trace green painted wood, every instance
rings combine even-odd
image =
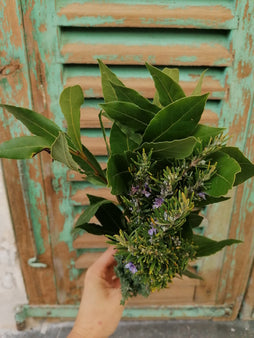
[[[243,76],[245,64],[250,63],[251,51],[243,44],[248,35],[241,30],[237,31],[236,18],[243,18],[245,12],[251,11],[245,7],[251,1],[243,0],[238,6],[238,13],[234,11],[235,1],[225,0],[206,1],[196,0],[191,2],[191,6],[222,6],[233,13],[233,18],[225,23],[193,21],[184,22],[188,26],[199,30],[177,29],[183,26],[181,19],[164,23],[163,29],[158,21],[154,30],[149,28],[150,22],[143,23],[143,28],[119,28],[123,23],[103,17],[103,13],[93,17],[74,17],[70,19],[59,15],[59,11],[69,5],[92,3],[86,0],[57,0],[56,4],[52,1],[21,0],[26,35],[27,55],[31,85],[31,105],[63,126],[64,122],[58,103],[59,93],[70,80],[82,79],[83,82],[99,78],[98,68],[95,64],[97,57],[103,55],[96,52],[91,59],[76,59],[69,55],[60,52],[68,43],[78,49],[89,44],[99,47],[106,44],[117,47],[120,43],[127,47],[151,46],[151,50],[155,47],[165,47],[174,44],[180,48],[207,45],[215,50],[219,45],[226,53],[224,59],[218,54],[207,73],[213,81],[217,81],[223,90],[216,92],[206,107],[220,117],[220,123],[229,127],[233,134],[233,141],[251,156],[253,156],[249,141],[253,126],[250,104],[245,117],[240,112],[246,98],[240,88],[254,88],[251,79],[254,71],[250,70],[247,76]],[[47,158],[43,166],[50,231],[58,300],[59,304],[74,303],[79,300],[80,292],[77,282],[81,273],[74,266],[77,255],[73,247],[70,233],[75,217],[81,212],[80,203],[71,202],[71,197],[82,189],[91,186],[89,183],[67,179],[68,170],[58,163],[51,164]],[[211,304],[216,303],[216,287],[218,292],[217,304],[224,304],[216,306],[192,306],[130,309],[126,310],[126,316],[139,318],[148,317],[216,317],[225,318],[233,313],[227,304],[236,305],[236,297],[242,298],[243,286],[236,296],[225,289],[235,280],[237,273],[236,264],[229,275],[229,265],[224,266],[224,276],[218,278],[211,273],[212,292],[205,283],[204,292],[198,299],[198,290],[194,296],[194,303],[207,301]],[[231,226],[230,219],[220,230],[214,222],[209,228],[204,224],[203,229],[211,235],[218,235],[217,230],[224,236],[231,232],[233,237],[243,236],[242,225],[247,211],[251,212],[253,206],[250,192],[251,186],[249,181],[245,186],[241,203],[229,204],[229,218],[235,218],[234,209],[241,214],[238,218],[239,227]],[[113,53],[105,56],[105,60],[110,64],[117,60],[111,69],[124,79],[147,79],[148,75],[143,65],[142,57],[133,57],[134,65],[128,65],[126,59],[121,60]],[[195,64],[195,54],[193,58],[182,54],[179,63],[186,61],[185,65],[181,66],[180,81],[194,81],[207,64],[203,59],[199,64]],[[27,305],[24,316],[75,316],[78,307],[34,308]],[[186,8],[191,1],[169,1],[127,0],[124,4],[167,6],[171,8]],[[228,256],[223,253],[210,261],[199,263],[201,273],[214,266],[215,272],[231,257],[234,264],[235,253]],[[96,109],[101,101],[101,97],[89,83],[85,91],[86,100],[83,107]],[[24,168],[24,177],[31,189],[27,188],[27,195],[33,210],[32,200],[41,193],[38,187],[33,188],[33,179],[29,180],[30,172]],[[83,128],[82,134],[95,141],[101,135],[99,130]],[[41,235],[39,226],[34,233],[38,249],[42,251],[46,239]],[[245,280],[253,254],[253,246],[243,251],[249,258],[245,273]],[[123,0],[91,1],[95,4],[123,4]],[[213,209],[216,214],[220,214],[223,219],[224,207]],[[97,28],[106,24],[110,21],[115,28]],[[34,224],[39,216],[31,211]],[[235,58],[231,58],[231,47],[235,53]],[[160,67],[172,65],[165,61]],[[151,52],[150,62],[156,62]],[[249,97],[253,101],[253,97],[251,93]],[[12,130],[19,132],[17,127]]]
[[[69,63],[86,63],[97,64],[98,58],[105,62],[113,64],[144,64],[145,61],[155,64],[187,65],[210,66],[230,66],[232,62],[232,58],[228,49],[229,45],[228,35],[224,31],[202,30],[197,34],[189,30],[172,30],[160,29],[156,30],[138,29],[122,29],[114,30],[105,28],[99,29],[83,29],[71,27],[71,29],[65,28],[61,28],[61,56],[58,62]]]
[[[202,318],[211,319],[215,318],[218,319],[230,316],[232,309],[226,306],[164,306],[166,307],[140,308],[125,308],[123,315],[123,319],[132,319],[137,318],[141,319],[158,318],[169,318],[174,319],[181,318],[191,318],[196,319],[202,317]],[[38,306],[24,305],[17,308],[15,316],[16,322],[19,325],[25,321],[27,317],[37,318],[41,318],[45,317],[50,318],[62,318],[75,319],[77,315],[79,306],[66,305],[64,306]]]
[[[86,4],[92,1],[72,0],[58,0],[56,9],[58,14],[57,23],[61,26],[86,26],[90,27],[99,26],[104,26],[123,27],[133,25],[129,21],[125,11],[129,7],[133,6],[135,14],[135,6],[137,11],[135,24],[150,27],[185,27],[209,29],[233,29],[237,27],[237,21],[233,15],[234,7],[233,1],[227,0],[220,0],[210,1],[198,0],[194,1],[182,0],[176,2],[149,0],[130,1],[118,0],[105,1],[99,0],[94,0],[92,4],[104,6],[105,9],[111,6],[119,6],[119,12],[122,5],[122,14],[119,18],[115,12],[105,13],[105,10],[100,14],[96,13],[96,10],[87,14],[87,9]],[[204,17],[192,17],[193,12],[198,12],[202,8],[204,13],[209,11],[216,6],[221,13],[227,12],[226,20],[219,20],[217,15],[217,20],[212,20],[211,16]],[[153,12],[160,10],[161,7],[162,11],[173,10],[179,13],[180,10],[189,11],[189,16],[183,19],[177,16],[169,17],[153,17]],[[151,12],[145,17],[144,10],[140,12],[136,6],[151,7]],[[77,8],[78,3],[83,6]]]
[[[51,264],[50,238],[48,232],[48,219],[45,210],[45,198],[41,173],[40,158],[29,161],[3,161],[4,174],[7,185],[7,189],[14,229],[17,240],[17,246],[20,258],[21,267],[26,285],[27,296],[31,303],[53,303],[56,301],[55,296],[55,289],[48,295],[48,288],[54,288],[54,273]],[[32,92],[29,73],[29,65],[27,61],[27,51],[23,27],[22,12],[20,1],[16,0],[7,1],[2,0],[0,10],[0,38],[1,42],[0,53],[0,97],[1,103],[25,106],[29,108],[33,108]],[[6,112],[6,116],[1,109],[0,114],[0,126],[1,142],[9,138],[28,134],[28,130]],[[50,266],[44,273],[44,278],[45,288],[42,282],[42,274],[40,270],[35,271],[32,278],[32,270],[26,261],[35,256],[37,260],[41,259]]]

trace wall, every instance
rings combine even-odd
[[[1,298],[0,307],[0,329],[12,328],[16,328],[15,319],[15,307],[19,304],[27,303],[26,293],[20,268],[13,230],[3,180],[1,161],[0,162],[0,273],[0,300]]]

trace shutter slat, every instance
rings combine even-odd
[[[113,195],[111,195],[110,190],[109,188],[93,188],[89,187],[84,189],[76,191],[71,197],[71,201],[72,201],[74,205],[78,206],[79,205],[87,205],[89,204],[89,200],[86,194],[96,195],[96,196],[105,198],[114,202],[117,202],[117,200],[115,196]]]
[[[80,124],[81,128],[100,128],[100,125],[98,117],[99,110],[95,108],[91,107],[86,107],[88,108],[83,108],[81,109],[81,113]],[[202,121],[214,125],[216,125],[218,120],[218,116],[217,116],[216,112],[215,112],[211,110],[205,110],[203,114]],[[106,118],[102,118],[103,122],[105,128],[109,128],[112,126],[112,122]]]
[[[82,142],[92,153],[92,154],[96,156],[105,155],[107,154],[106,147],[104,140],[102,137],[94,138],[96,137],[90,137],[84,136],[80,138]]]
[[[85,97],[91,97],[100,98],[104,95],[102,93],[101,82],[101,78],[93,76],[87,76],[81,77],[70,77],[66,79],[65,87],[72,86],[78,84],[82,87]],[[125,85],[138,91],[144,96],[148,98],[153,98],[155,91],[152,79],[148,77],[146,78],[138,78],[129,76],[129,78],[120,78]],[[205,79],[204,84],[202,87],[202,94],[207,92],[211,93],[208,99],[223,99],[225,96],[225,88],[222,86],[220,81],[210,76],[206,76]],[[194,89],[196,85],[196,81],[180,81],[180,84],[183,88],[187,96],[191,94]]]
[[[156,45],[142,46],[133,46],[109,44],[102,44],[98,45],[77,43],[68,43],[63,46],[61,50],[61,54],[63,57],[62,63],[97,64],[97,59],[100,59],[104,62],[112,64],[125,64],[130,65],[143,64],[147,61],[157,65],[165,64],[166,65],[178,66],[182,65],[211,66],[218,66],[223,67],[230,66],[232,62],[232,57],[227,48],[219,44],[210,45],[206,43],[204,43],[198,46],[185,46],[176,44],[165,46]]]
[[[88,252],[78,257],[75,262],[75,268],[80,269],[86,269],[96,261],[102,254],[102,252]]]
[[[135,0],[135,4],[126,4],[126,1],[120,1],[123,3],[117,3],[110,1],[106,3],[102,1],[96,3],[93,1],[82,3],[70,1],[66,4],[58,4],[57,19],[58,26],[116,27],[166,27],[170,28],[174,27],[181,28],[226,29],[232,29],[236,28],[236,21],[232,12],[232,2],[222,1],[217,5],[212,2],[200,2],[200,4],[192,4],[186,1],[176,2],[176,4],[161,4],[156,1],[150,1],[150,3],[138,4]]]
[[[218,66],[223,67],[231,65],[232,61],[232,56],[228,48],[227,32],[223,31],[200,31],[197,37],[191,30],[159,29],[155,30],[149,29],[138,29],[134,30],[122,29],[74,29],[62,29],[61,34],[61,54],[63,63],[96,64],[98,58],[107,63],[114,64],[136,65],[143,64],[147,61],[154,64],[161,65],[177,65]]]
[[[107,238],[103,236],[96,236],[88,233],[84,233],[84,234],[76,238],[73,242],[73,248],[77,249],[82,248],[87,248],[91,249],[92,248],[105,248],[109,246],[109,245],[107,242],[106,244]]]

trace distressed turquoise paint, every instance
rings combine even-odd
[[[254,49],[253,43],[254,37],[254,22],[253,18],[254,8],[254,1],[238,1],[238,11],[236,14],[239,19],[239,28],[231,32],[230,40],[232,41],[232,48],[234,55],[234,62],[233,67],[227,69],[227,81],[230,85],[229,100],[223,103],[221,117],[220,121],[224,121],[225,126],[241,126],[240,132],[233,134],[234,145],[238,146],[248,157],[253,159],[253,143],[247,148],[247,139],[253,137],[254,130],[251,121],[253,117],[253,105],[254,95],[253,91],[254,83],[253,73],[254,65],[254,61],[253,57]],[[239,225],[236,231],[236,236],[243,241],[248,240],[245,236],[249,237],[253,235],[251,224],[246,224],[249,228],[249,232],[241,225],[245,222],[247,213],[253,211],[254,201],[254,193],[253,178],[244,183],[244,189],[241,204],[237,206],[235,203],[232,212],[236,212],[236,206],[238,209],[239,217],[237,221]],[[232,255],[232,265],[228,274],[225,279],[221,281],[217,292],[221,294],[225,293],[225,301],[231,300],[234,286],[230,282],[237,273],[237,267],[235,263],[237,251],[236,245],[229,248]],[[247,270],[250,269],[254,258],[254,242],[252,241],[249,250],[246,255],[245,265]],[[244,114],[247,115],[246,126],[242,123]],[[237,299],[241,300],[243,295],[239,294]],[[242,69],[245,64],[246,69]],[[225,255],[224,260],[228,259]]]
[[[87,77],[95,77],[99,78],[100,74],[98,66],[94,65],[65,65],[63,72],[64,84],[68,79],[75,78],[78,84],[80,79]],[[109,66],[112,70],[123,82],[127,79],[139,79],[141,78],[146,79],[150,78],[149,72],[147,70],[144,66],[139,66],[135,67],[131,66]],[[200,75],[205,68],[203,67],[197,67],[193,68],[189,67],[179,67],[180,71],[180,81],[187,82],[197,82]],[[206,77],[218,82],[223,89],[225,76],[223,68],[210,68],[206,73]],[[93,88],[89,88],[85,90],[85,106],[94,100],[89,98],[95,98],[98,94],[94,92]],[[226,96],[224,91],[220,91],[211,93],[211,98],[222,99]],[[215,101],[214,105],[219,105],[219,103]],[[153,63],[153,61],[146,60],[149,62]],[[97,101],[100,103],[103,101]],[[162,69],[165,67],[161,67]],[[98,110],[99,113],[99,107]]]
[[[168,306],[158,307],[154,306],[149,308],[125,308],[123,314],[123,318],[162,318],[166,319],[171,318],[208,318],[210,319],[230,316],[232,311],[230,307],[226,306]],[[18,308],[16,312],[15,318],[17,323],[22,323],[25,319],[29,317],[38,318],[64,318],[75,319],[77,315],[79,307],[78,305],[52,306],[47,305],[41,306],[23,305]]]
[[[68,267],[69,267],[69,277],[70,281],[77,280],[80,275],[82,274],[82,270],[78,269],[75,268],[75,260],[71,259],[70,264]]]
[[[92,137],[90,138],[95,137],[93,138],[98,137],[103,137],[103,135],[101,129],[82,129],[81,132],[81,136]],[[111,130],[107,129],[104,131],[106,132],[106,136],[108,136],[109,138],[110,131]]]
[[[27,162],[23,161],[19,161],[20,168],[24,176],[22,178],[24,190],[26,196],[28,211],[30,215],[32,222],[34,238],[37,251],[37,254],[43,254],[45,251],[44,239],[41,233],[41,224],[42,218],[40,206],[45,204],[44,194],[43,187],[37,182],[31,179],[29,175],[28,169]]]
[[[87,89],[84,91],[85,97],[94,97],[95,96],[94,92],[92,88],[88,89]]]
[[[133,5],[133,0],[58,0],[56,4],[57,11],[66,6],[66,5],[78,3],[82,4],[91,2],[99,4],[102,3],[102,4],[106,3],[113,4],[124,4]],[[185,8],[190,5],[190,1],[188,0],[175,1],[161,0],[135,0],[135,4],[138,5],[161,5],[165,6],[169,8]],[[234,8],[234,1],[228,0],[213,0],[212,5],[218,5],[233,10]],[[210,0],[192,0],[191,3],[192,6],[211,6],[211,2]]]
[[[34,75],[41,90],[49,94],[49,99],[47,103],[52,114],[52,119],[61,126],[63,126],[64,119],[59,106],[59,97],[63,87],[61,82],[62,76],[62,65],[56,62],[59,53],[58,40],[58,29],[56,25],[55,14],[55,1],[43,1],[21,0],[23,12],[28,15],[32,23],[32,32],[34,40],[38,43],[37,47],[32,52],[30,49],[29,61],[32,75]],[[52,183],[56,194],[61,191],[60,195],[63,194],[63,198],[60,200],[59,209],[64,218],[63,231],[59,235],[58,227],[62,225],[51,224],[51,231],[54,231],[53,248],[63,241],[68,245],[69,250],[72,251],[72,238],[70,232],[73,223],[72,214],[72,207],[69,202],[70,198],[70,182],[65,181],[67,168],[56,163],[52,163],[52,168],[54,179]],[[59,276],[55,275],[58,299],[62,299],[65,295],[66,290],[58,290],[59,282],[58,284]],[[42,68],[42,73],[46,75],[43,83],[37,67],[38,63],[38,55],[40,59],[39,62]],[[67,269],[66,262],[63,268]],[[52,213],[59,212],[51,210]],[[62,260],[59,255],[57,259]],[[45,107],[41,107],[42,112]],[[45,66],[45,72],[43,68]]]
[[[8,46],[8,49],[5,49],[4,52],[0,53],[0,63],[2,67],[10,65],[12,63],[20,66],[22,70],[22,76],[25,78],[27,85],[27,91],[26,100],[28,99],[31,107],[31,101],[29,82],[28,71],[26,59],[26,54],[24,41],[25,40],[21,39],[21,46],[15,47],[12,41],[15,41],[15,37],[14,33],[10,30],[6,30],[6,28],[1,25],[1,22],[3,22],[4,11],[9,4],[7,0],[2,0],[0,9],[0,32],[4,39],[2,42],[2,46]],[[20,102],[16,102],[13,93],[11,85],[9,84],[9,80],[8,75],[4,76],[1,73],[0,79],[0,83],[1,87],[5,90],[5,96],[0,99],[1,103],[13,104],[17,104],[21,105],[24,103],[23,100]],[[18,23],[22,25],[22,19],[17,12],[12,14],[18,18]],[[19,74],[21,71],[20,69],[15,70],[16,74],[16,78],[21,81]],[[1,108],[0,118],[3,120],[2,110]],[[16,88],[20,89],[21,84]],[[5,72],[8,74],[8,68]],[[16,134],[20,134],[21,130],[20,131]]]
[[[60,26],[69,26],[71,23],[71,26],[85,26],[92,27],[92,26],[108,24],[120,25],[124,24],[125,19],[115,19],[114,17],[110,16],[102,16],[90,17],[86,17],[76,18],[70,22],[70,20],[68,20],[66,16],[62,15],[61,17],[57,19],[57,24]]]
[[[181,62],[184,63],[189,64],[187,63],[195,62],[197,60],[197,56],[193,55],[195,56],[182,56],[176,59],[176,60]]]
[[[54,176],[53,182],[54,189],[56,194],[60,193],[63,197],[59,202],[59,206],[60,212],[64,217],[64,221],[63,230],[60,232],[58,240],[59,242],[64,241],[68,246],[70,252],[74,250],[72,246],[72,237],[70,233],[74,223],[73,216],[72,207],[70,203],[70,183],[63,179],[66,177],[68,169],[63,165],[59,163],[55,162],[53,166]]]
[[[234,18],[229,20],[222,23],[217,23],[212,20],[205,19],[201,19],[199,20],[190,18],[185,20],[181,19],[169,18],[159,19],[149,18],[151,19],[143,18],[141,16],[140,21],[143,25],[149,25],[147,26],[153,25],[158,27],[163,26],[185,27],[187,26],[191,27],[209,29],[213,28],[228,29],[232,29],[236,28],[236,21]],[[211,3],[210,6],[215,4]],[[223,10],[223,7],[220,9]],[[191,5],[193,6],[192,2]]]
[[[46,66],[47,70],[47,80],[48,88],[51,98],[51,109],[55,114],[55,119],[59,124],[63,123],[63,119],[58,106],[58,99],[62,86],[60,82],[61,74],[61,66],[54,61],[59,60],[58,53],[58,47],[55,40],[56,34],[55,21],[53,4],[46,4],[35,4],[31,15],[34,20],[34,29],[35,39],[41,43],[40,50],[42,61]],[[53,169],[55,176],[54,185],[57,193],[61,189],[63,192],[63,200],[61,201],[60,210],[65,219],[63,230],[59,235],[58,242],[63,241],[67,243],[70,251],[73,250],[71,245],[70,230],[72,228],[73,216],[74,211],[69,201],[70,197],[70,186],[72,185],[65,181],[66,170],[61,166],[59,167],[54,164]],[[203,40],[208,40],[212,43],[218,43],[217,35],[207,33],[202,35]],[[139,43],[145,35],[140,36],[131,41],[132,35],[126,32],[126,40],[130,44],[134,43],[134,45]],[[181,316],[187,316],[194,313],[197,315],[198,311],[192,308],[184,311],[181,308]],[[228,47],[228,38],[226,34],[218,40],[223,46]],[[131,68],[127,67],[121,72],[127,76],[130,74],[135,76],[135,70],[131,71]],[[41,23],[45,23],[47,27],[47,32],[43,33],[38,31]],[[180,42],[184,45],[193,44],[184,39],[192,36],[183,35]],[[138,309],[135,313],[134,317],[146,314],[146,309]],[[73,262],[70,262],[70,278],[75,278],[75,270],[73,270]],[[174,33],[170,36],[167,41],[160,41],[161,45],[173,42]],[[179,5],[179,2],[170,3],[170,6],[186,6],[187,2],[183,2]],[[219,74],[219,78],[222,79],[222,72],[216,68],[211,74]],[[25,11],[29,9],[29,2],[22,0]],[[105,34],[100,40],[101,35],[98,35],[97,43],[104,42]],[[224,1],[222,3],[232,7],[233,1]],[[162,3],[169,6],[168,1],[156,1],[156,5]],[[155,312],[160,313],[153,309],[153,313],[148,311],[150,316],[155,317]],[[199,1],[193,1],[192,4],[203,4]],[[134,3],[148,3],[148,1],[137,1]],[[174,309],[175,312],[171,312],[169,316],[179,313]],[[163,313],[168,316],[169,307]],[[184,72],[184,76],[188,77],[190,73]],[[117,44],[121,39],[121,34],[116,42]],[[111,44],[111,37],[109,34],[108,40]],[[30,64],[32,69],[35,67],[35,64]],[[208,312],[214,310],[211,306]],[[112,3],[119,3],[119,1],[112,1]],[[157,37],[152,37],[154,42]],[[149,42],[149,36],[145,40]],[[225,114],[225,120],[229,117]],[[222,1],[217,1],[219,5]],[[140,60],[140,56],[135,60]],[[144,71],[139,70],[140,74]],[[70,33],[70,42],[72,36]],[[65,3],[73,2],[72,0]],[[213,4],[217,3],[214,0]],[[90,40],[95,36],[93,35]],[[44,21],[46,17],[46,23]],[[197,36],[195,35],[195,41]],[[223,315],[227,313],[225,311]],[[87,94],[92,94],[92,92]],[[129,3],[130,1],[125,2]]]
[[[64,84],[68,78],[75,77],[83,77],[85,76],[100,77],[100,73],[98,65],[65,65],[63,71]],[[142,78],[147,79],[150,75],[145,66],[130,66],[132,65],[124,66],[110,65],[110,69],[120,78]],[[193,78],[198,78],[202,72],[206,68],[201,66],[193,67],[187,67],[177,67],[180,71],[180,81],[193,81]],[[223,68],[209,68],[206,73],[204,77],[210,77],[218,81],[222,84],[224,83],[225,73]],[[157,67],[162,69],[165,67],[163,66]],[[169,67],[171,65],[166,65]]]
[[[3,28],[0,24],[0,28],[4,38],[3,45],[8,45],[9,47],[6,51],[6,56],[0,58],[1,64],[3,66],[11,63],[19,65],[21,69],[17,68],[15,76],[17,80],[16,84],[15,93],[13,90],[8,81],[8,74],[5,78],[0,75],[0,84],[5,91],[5,96],[1,98],[1,102],[17,105],[25,105],[22,97],[18,103],[15,99],[19,92],[23,92],[24,88],[23,78],[25,79],[27,86],[27,93],[21,96],[29,101],[29,109],[32,105],[31,98],[31,91],[27,63],[25,45],[25,41],[21,40],[22,46],[15,48],[13,41],[14,37],[12,32],[3,31]],[[31,216],[30,217],[33,229],[37,254],[41,254],[45,252],[45,248],[41,234],[41,228],[40,224],[41,218],[41,214],[38,206],[40,203],[44,203],[43,189],[37,182],[33,182],[29,177],[29,164],[33,161],[28,162],[18,161],[20,176],[24,189],[25,196],[28,207],[24,212]],[[21,135],[29,135],[28,130],[10,114],[7,114],[8,118],[4,121],[3,128],[9,128],[11,137],[17,137]],[[7,5],[7,1],[4,1],[0,10],[0,17],[4,14],[4,9]],[[18,18],[20,26],[22,26],[22,19],[18,13],[12,13]],[[16,7],[19,8],[19,3]],[[3,118],[2,113],[0,118]]]

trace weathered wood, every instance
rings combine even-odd
[[[65,63],[76,63],[81,64],[85,63],[90,64],[97,64],[97,59],[100,58],[103,62],[111,64],[125,64],[130,65],[143,64],[147,61],[157,65],[186,66],[190,65],[201,66],[218,66],[223,67],[230,66],[232,62],[232,56],[226,47],[216,42],[212,45],[208,43],[203,43],[198,46],[194,45],[193,46],[172,44],[167,46],[154,44],[146,45],[130,45],[107,43],[98,44],[84,43],[76,43],[68,42],[63,45],[61,49],[62,61]]]
[[[81,77],[67,77],[65,85],[66,87],[71,86],[78,84],[82,87],[85,97],[94,97],[99,98],[103,97],[101,83],[101,78],[93,76],[87,76]],[[135,78],[131,76],[127,78],[120,78],[125,85],[138,91],[144,96],[148,98],[154,98],[155,90],[153,82],[151,78]],[[204,84],[202,87],[202,93],[210,93],[209,99],[221,99],[225,98],[225,93],[226,89],[221,85],[220,81],[210,76],[206,76],[205,79]],[[192,94],[197,82],[191,81],[180,81],[180,84],[183,88],[187,96]]]
[[[17,161],[11,160],[3,160],[3,168],[7,192],[22,272],[25,283],[26,291],[30,304],[52,304],[56,303],[56,292],[54,282],[54,273],[47,220],[47,211],[45,203],[40,159],[36,157],[33,161],[27,162],[22,166],[18,166]],[[13,0],[2,2],[1,13],[2,17],[0,33],[0,39],[4,48],[1,50],[0,95],[2,102],[15,105],[23,105],[27,107],[31,106],[31,102],[29,78],[24,40],[24,35],[20,5]],[[8,114],[1,116],[1,142],[24,133],[24,128]],[[38,261],[47,265],[47,268],[34,268],[28,265],[28,259],[36,257]],[[29,172],[32,181],[28,181],[24,171]]]
[[[47,117],[54,119],[60,116],[60,110],[58,102],[62,88],[61,81],[61,67],[55,61],[55,56],[58,51],[57,29],[52,19],[55,9],[55,4],[44,0],[39,2],[34,0],[28,2],[24,0],[22,0],[23,19],[27,46],[27,56],[30,67],[30,78],[32,90],[32,94],[35,110],[41,112]],[[55,285],[52,289],[52,293],[56,291],[58,304],[67,304],[80,297],[80,289],[76,288],[75,283],[75,278],[71,278],[75,273],[74,269],[70,267],[70,262],[76,258],[76,253],[72,249],[72,238],[70,234],[73,221],[71,207],[68,202],[68,198],[65,193],[66,187],[63,191],[61,188],[62,179],[65,175],[64,169],[56,165],[52,167],[52,161],[46,154],[42,154],[42,163],[44,179],[44,186],[46,197],[51,238],[51,244],[55,274]],[[60,206],[65,203],[64,209]],[[61,123],[60,118],[57,123]]]
[[[246,293],[244,297],[240,314],[240,318],[243,320],[249,320],[254,319],[254,266],[253,264],[252,269],[251,274],[250,274]]]
[[[107,153],[105,142],[103,138],[104,137],[97,137],[99,138],[83,136],[81,138],[82,143],[95,155],[97,156],[102,155],[106,155]]]
[[[77,249],[82,248],[105,248],[109,246],[109,245],[110,244],[106,243],[107,239],[105,236],[97,236],[87,233],[84,234],[76,238],[73,243],[73,248]]]
[[[78,269],[86,269],[91,265],[100,257],[102,253],[100,252],[87,252],[78,257],[75,262],[75,267]]]
[[[253,162],[254,160],[254,113],[253,106],[254,94],[252,89],[254,85],[253,69],[254,67],[254,46],[252,42],[254,39],[254,22],[253,18],[254,6],[254,1],[237,1],[236,13],[240,19],[238,31],[234,31],[232,38],[232,52],[235,56],[234,64],[231,74],[227,79],[230,83],[229,100],[224,105],[222,111],[224,115],[229,117],[230,129],[229,133],[233,136],[231,142],[241,146],[248,158]],[[254,219],[253,215],[254,189],[254,180],[251,179],[237,189],[233,208],[232,209],[231,224],[228,236],[231,238],[237,238],[243,240],[242,244],[226,249],[224,262],[220,276],[220,283],[217,293],[217,304],[230,303],[234,304],[231,320],[235,319],[240,309],[254,257]]]
[[[95,3],[91,1],[84,3],[79,3],[75,2],[66,5],[58,0],[57,5],[58,25],[63,26],[122,27],[144,27],[193,28],[224,29],[231,29],[236,28],[236,22],[231,8],[223,4],[210,6],[207,4],[194,5],[188,2],[177,4],[172,7],[165,3],[165,5],[156,3],[156,1],[150,1],[150,4],[130,4],[110,2],[106,2]]]
[[[124,65],[140,65],[147,61],[159,65],[184,65],[197,66],[209,65],[217,67],[233,66],[225,70],[227,83],[223,85],[223,76],[207,78],[205,90],[211,91],[210,99],[224,99],[228,101],[221,111],[221,126],[226,121],[231,128],[232,144],[238,143],[243,149],[246,143],[248,156],[253,159],[252,140],[248,135],[253,135],[253,124],[249,127],[251,119],[250,106],[253,101],[253,80],[251,80],[253,63],[250,59],[253,54],[253,27],[250,23],[254,5],[248,0],[238,1],[236,16],[240,18],[239,32],[234,32],[229,36],[225,31],[209,32],[198,31],[194,34],[189,31],[158,30],[149,42],[151,30],[105,29],[60,29],[62,45],[62,57],[55,62],[60,48],[57,42],[57,28],[52,17],[55,11],[54,2],[21,0],[23,11],[28,60],[30,67],[30,77],[34,107],[37,111],[43,111],[46,116],[55,118],[59,124],[62,120],[58,105],[58,99],[62,85],[60,81],[62,74],[67,84],[81,84],[86,97],[102,97],[99,76],[66,76],[58,62],[89,64],[96,64],[98,56],[109,64]],[[226,237],[229,230],[230,236],[244,239],[245,243],[222,252],[199,265],[205,280],[172,285],[169,290],[165,290],[158,296],[153,295],[147,301],[143,299],[135,299],[137,306],[167,304],[231,304],[234,308],[231,319],[235,318],[239,310],[246,286],[254,251],[252,241],[253,234],[252,195],[253,186],[249,182],[237,192],[230,226],[232,204],[222,205],[218,208],[209,209],[208,216],[212,222],[206,233],[213,235],[215,231]],[[74,219],[73,206],[87,204],[86,192],[112,198],[108,190],[89,188],[76,192],[70,197],[71,182],[66,170],[54,163],[52,167],[48,155],[42,154],[43,167],[38,172],[40,177],[42,171],[44,176],[44,191],[46,191],[49,223],[56,281],[57,301],[61,304],[73,303],[79,299],[81,277],[72,266],[76,257],[70,234]],[[209,27],[227,29],[236,23],[231,5],[225,5],[214,22],[215,12],[211,10],[203,15],[204,22],[200,22],[203,5],[194,13],[193,6],[185,6],[183,11],[178,3],[168,10],[172,12],[168,19],[161,14],[163,23],[156,22],[156,26],[174,24],[178,27],[189,27],[195,15],[196,21],[193,27],[208,28],[208,15],[211,20]],[[73,0],[69,0],[71,4],[69,18],[67,12],[58,16],[63,25],[73,24],[79,26],[81,21],[87,26],[101,25],[105,27],[109,22],[99,22],[103,15],[97,15],[92,24],[93,12],[97,5],[92,8],[91,3],[79,4]],[[150,99],[154,95],[150,80],[130,76],[125,82],[127,86],[135,88]],[[132,19],[134,27],[152,27],[155,23],[152,19],[158,16],[151,9],[141,14],[152,21],[141,23],[138,11],[136,16],[127,10],[125,24],[130,26]],[[38,285],[30,292],[34,295],[38,294],[42,285],[43,294],[47,291],[52,302],[54,290],[41,284],[46,280],[39,272],[27,276],[26,284],[28,289],[32,278]],[[90,150],[100,155],[106,154],[103,138],[86,137],[83,140]],[[86,247],[96,248],[104,245],[102,238],[89,241],[86,234],[75,240],[73,245],[79,248]],[[19,72],[24,65],[16,61],[1,66],[1,75]],[[92,106],[88,112],[88,126],[85,121],[86,116],[82,108],[81,127],[98,128],[93,116],[95,111]],[[22,240],[23,250],[29,250],[25,246],[33,247],[31,234],[23,237],[17,233]],[[18,105],[22,100],[22,95],[29,85],[29,81],[24,81],[22,91],[18,90],[16,100]],[[48,247],[46,228],[46,217],[41,229],[44,246]],[[194,86],[192,80],[182,82],[188,95]],[[35,170],[27,166],[33,181],[38,179],[36,175],[39,167],[38,161]],[[120,13],[117,5],[112,27],[120,27],[123,23],[115,21]],[[216,125],[218,121],[216,113],[211,110],[208,117]],[[172,17],[175,7],[179,9],[175,24]],[[102,1],[99,6],[106,11],[108,2]],[[66,7],[57,2],[59,13]],[[38,209],[42,214],[46,211],[40,205]],[[19,47],[16,40],[12,42],[15,48]],[[82,14],[86,6],[87,18]],[[35,199],[37,204],[40,196],[44,197],[44,193]],[[33,300],[38,301],[43,297],[39,296]],[[233,39],[229,49],[228,47],[232,35]],[[24,105],[30,105],[24,98]],[[22,198],[19,191],[16,198]],[[247,59],[238,55],[248,55]],[[73,67],[69,64],[65,69]],[[50,260],[46,262],[52,267]],[[28,221],[25,227],[30,227]],[[80,179],[75,175],[74,180]],[[216,212],[212,217],[211,212]],[[91,41],[95,37],[97,41]],[[217,219],[219,214],[220,223]],[[168,34],[170,38],[166,41]]]
[[[109,188],[93,188],[89,187],[81,190],[79,190],[74,194],[71,196],[71,200],[74,204],[75,205],[87,205],[89,204],[89,200],[86,194],[97,195],[95,196],[103,197],[114,202],[117,202],[117,200],[115,196],[113,195],[111,195],[110,190]]]

